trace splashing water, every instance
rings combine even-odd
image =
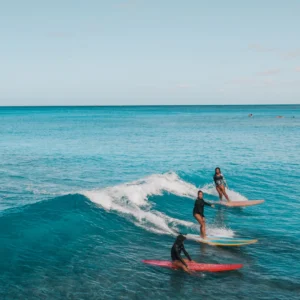
[[[179,178],[177,174],[173,172],[162,174],[155,174],[140,180],[128,183],[91,191],[83,191],[82,194],[107,211],[112,211],[131,220],[136,226],[141,227],[149,231],[161,234],[167,234],[174,235],[178,234],[178,226],[182,226],[188,229],[198,229],[199,225],[195,223],[174,218],[156,210],[152,209],[151,202],[148,201],[149,196],[157,195],[161,195],[165,192],[181,197],[191,198],[194,199],[198,189],[193,185]],[[221,236],[233,236],[233,231],[223,228],[214,228],[212,227],[207,230],[209,234]]]

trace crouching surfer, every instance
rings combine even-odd
[[[190,273],[191,275],[192,271],[189,268],[187,262],[192,262],[191,258],[187,251],[185,249],[184,244],[184,240],[187,238],[181,234],[179,235],[178,235],[171,249],[171,256],[174,267],[183,269],[184,271]],[[188,259],[184,259],[181,257],[181,253],[182,251],[187,258]]]

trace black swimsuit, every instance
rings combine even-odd
[[[221,174],[217,175],[215,174],[213,178],[216,186],[218,186],[225,185],[225,181],[223,175]]]
[[[212,205],[208,203],[203,200],[204,199],[197,198],[197,201],[196,199],[193,211],[193,215],[198,214],[202,216],[203,218],[204,216],[204,205],[210,206]]]
[[[172,261],[178,260],[182,262],[186,267],[187,265],[181,256],[181,251],[183,251],[186,257],[191,261],[191,258],[186,250],[185,251],[184,245],[183,243],[179,244],[177,244],[176,241],[173,245],[173,247],[171,249],[171,255]]]

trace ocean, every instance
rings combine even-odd
[[[213,299],[299,299],[300,291],[300,170],[300,105],[275,105],[271,106],[190,106],[96,107],[0,107],[0,300],[29,299]],[[241,263],[245,266],[238,271],[189,275],[183,272],[142,264],[143,259],[169,260],[171,247],[178,232],[198,234],[200,228],[191,214],[198,189],[203,190],[206,200],[218,200],[212,179],[215,167],[220,167],[229,185],[229,195],[233,200],[264,199],[265,204],[244,208],[205,207],[208,234],[230,237],[258,238],[257,244],[240,247],[215,247],[186,240],[185,247],[195,261],[207,263]]]

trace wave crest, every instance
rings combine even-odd
[[[130,219],[136,226],[141,227],[149,231],[160,234],[165,234],[178,235],[179,228],[198,230],[200,226],[195,223],[174,218],[156,210],[152,209],[152,204],[148,200],[149,196],[158,195],[163,195],[163,193],[169,193],[181,197],[191,198],[194,199],[198,189],[197,187],[183,180],[174,172],[169,172],[164,174],[155,174],[139,180],[129,183],[122,184],[111,187],[89,191],[83,191],[82,194],[107,211],[113,211]],[[233,231],[226,229],[208,228],[208,234],[220,234],[224,236],[233,236]]]

